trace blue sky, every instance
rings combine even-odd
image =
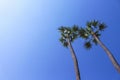
[[[58,38],[59,40],[60,35],[57,29],[58,27],[62,25],[67,26],[71,26],[74,24],[76,24],[80,26],[84,26],[86,22],[90,20],[95,19],[102,21],[106,23],[108,27],[103,33],[101,39],[103,42],[111,51],[116,58],[119,63],[120,63],[120,48],[119,50],[120,44],[120,36],[119,38],[120,30],[119,32],[120,26],[120,1],[118,0],[62,0],[0,0],[0,80],[75,80],[75,76],[73,63],[69,50],[63,47],[59,41]],[[85,50],[83,46],[84,41],[81,39],[77,39],[73,44],[76,54],[78,58],[80,71],[81,73],[81,79],[84,80],[120,80],[120,75],[114,68],[109,59],[105,53],[100,46],[93,46],[93,48],[89,51]]]

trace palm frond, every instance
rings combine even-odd
[[[97,20],[93,20],[92,22],[92,26],[95,28],[97,28],[97,26],[99,22]]]
[[[64,30],[64,34],[66,34],[70,35],[71,33],[72,32],[70,27],[65,27]]]
[[[85,39],[88,39],[89,35],[85,29],[84,28],[80,28],[79,31],[80,38],[81,37]]]
[[[66,47],[68,46],[67,40],[66,42],[66,38],[65,40],[62,36],[59,40],[65,48]]]
[[[73,25],[72,27],[72,31],[75,32],[76,32],[80,29],[79,28],[77,25]]]
[[[99,30],[102,31],[107,27],[104,23],[100,23],[102,24],[99,24]]]
[[[62,43],[65,41],[63,40],[65,39],[61,38],[58,40]]]
[[[65,27],[64,26],[60,26],[62,27],[58,28],[59,31],[63,33],[65,29]]]
[[[90,41],[87,42],[86,41],[84,45],[86,49],[88,49],[92,48],[92,45]]]
[[[66,39],[67,38],[66,34],[62,33],[61,32],[61,36]]]
[[[86,25],[87,27],[91,28],[92,23],[91,22],[87,22]]]
[[[87,25],[86,30],[88,33],[92,33],[90,32],[94,30],[93,29],[92,27],[88,27]]]
[[[95,36],[99,38],[101,35],[102,34],[98,33],[94,35],[97,35]]]
[[[99,32],[99,30],[98,30],[94,32],[94,34],[98,34]]]
[[[95,40],[97,39],[93,39],[92,42],[96,45],[99,43]]]
[[[70,37],[71,42],[73,42],[78,36],[78,34],[72,34]]]
[[[68,43],[66,42],[64,42],[63,45],[64,47],[68,47]]]
[[[97,36],[95,37],[100,37],[101,35],[99,31],[97,30],[94,34]]]

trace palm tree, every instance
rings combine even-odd
[[[76,75],[76,80],[81,80],[80,75],[79,66],[78,65],[78,61],[75,53],[71,43],[72,42],[77,38],[78,34],[78,28],[75,24],[72,28],[68,27],[61,26],[58,30],[61,32],[61,36],[60,41],[63,45],[64,47],[68,47],[70,50],[71,54],[74,64],[75,71]]]
[[[108,56],[114,66],[119,73],[120,71],[120,66],[115,58],[112,54],[110,50],[102,43],[100,39],[101,34],[102,30],[103,32],[106,27],[107,26],[103,23],[96,20],[91,21],[87,22],[86,27],[87,28],[80,28],[79,33],[80,37],[84,38],[85,40],[85,44],[84,44],[87,49],[90,49],[92,46],[92,44],[96,44],[95,45],[99,44],[104,50]]]

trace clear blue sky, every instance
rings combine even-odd
[[[101,39],[105,44],[110,49],[117,60],[120,64],[120,36],[119,38],[120,32],[120,1],[118,0],[0,0],[0,80],[75,80],[75,76],[73,63],[69,50],[63,47],[59,41],[58,38],[59,40],[60,35],[57,29],[58,27],[62,25],[67,26],[71,26],[74,24],[76,24],[80,26],[84,26],[86,21],[88,21],[94,19],[100,20],[104,22],[108,25],[108,27],[103,33]],[[82,80],[120,80],[120,74],[116,71],[105,53],[100,46],[93,46],[93,47],[90,51],[86,51],[83,46],[84,41],[81,39],[77,39],[73,44],[74,49],[78,58],[81,75]]]

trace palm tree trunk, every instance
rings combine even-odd
[[[118,72],[120,73],[120,66],[115,58],[110,51],[100,40],[94,33],[93,36],[100,45],[104,50],[107,54],[112,63]]]
[[[68,40],[68,45],[72,56],[73,62],[74,60],[74,65],[76,76],[76,80],[81,80],[80,75],[80,71],[79,70],[77,58],[75,54],[74,50],[69,39]]]

